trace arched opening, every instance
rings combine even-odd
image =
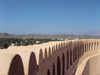
[[[83,48],[82,44],[80,48],[83,54],[86,52],[83,50]]]
[[[84,46],[83,42],[82,44],[82,46],[81,50],[84,51],[85,54]]]
[[[84,52],[86,52],[85,49],[86,47],[84,43],[83,48]]]
[[[88,52],[88,44],[86,44],[86,52]]]
[[[81,47],[82,46],[78,46],[77,51],[78,49],[78,58],[79,58]]]
[[[97,42],[97,49],[98,51],[99,43],[99,42]]]
[[[50,70],[48,70],[47,73],[47,75],[50,75]]]
[[[73,59],[74,57],[74,63],[75,61],[75,47],[74,50],[74,54]]]
[[[29,73],[28,71],[29,74],[27,75],[36,75],[37,71],[37,66],[36,61],[35,54],[32,52],[30,56],[29,65]]]
[[[96,41],[94,44],[94,51],[96,48]]]
[[[75,61],[77,58],[77,48],[75,46]]]
[[[24,75],[24,70],[22,61],[20,56],[18,55],[16,55],[13,59],[11,63],[8,75]]]
[[[79,58],[81,55],[82,48],[80,47],[79,47]],[[83,49],[83,51],[84,51],[84,50]]]
[[[55,75],[55,65],[53,63],[53,74],[51,75]]]
[[[86,52],[88,52],[88,43],[85,45],[87,45]]]
[[[57,58],[57,75],[61,75],[61,65],[59,55]]]
[[[75,61],[75,57],[74,48],[73,51],[73,64]]]
[[[90,44],[88,44],[88,49],[90,52]]]
[[[86,52],[88,52],[88,44],[86,44]]]
[[[76,59],[78,59],[78,45],[76,48]]]
[[[63,52],[62,59],[62,75],[64,75],[65,71],[65,56]]]
[[[86,53],[87,46],[85,43],[85,51]]]
[[[93,50],[93,42],[91,45],[91,50]]]
[[[72,65],[72,50],[70,50],[70,65]]]
[[[77,58],[79,58],[80,50],[80,46],[81,48],[80,44],[78,47],[77,45]]]
[[[89,43],[87,44],[88,46],[88,52],[89,50]]]
[[[88,43],[88,51],[90,51],[90,43]]]
[[[82,50],[84,54],[85,53],[84,49],[84,45],[82,43],[81,50],[81,52]],[[80,55],[81,55],[81,54],[80,53]]]
[[[91,44],[89,42],[89,50],[91,50]]]
[[[69,67],[69,52],[67,50],[67,70]]]

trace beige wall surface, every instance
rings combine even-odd
[[[82,75],[100,75],[100,55],[96,56],[95,56],[89,59],[87,62]]]

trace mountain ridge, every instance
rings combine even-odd
[[[90,32],[86,34],[75,35],[77,34],[63,34],[49,35],[35,34],[23,34],[19,35],[6,33],[0,33],[0,38],[19,38],[26,39],[30,38],[37,39],[73,39],[77,38],[82,39],[100,39],[100,35],[91,35]]]

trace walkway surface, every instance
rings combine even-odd
[[[78,67],[76,71],[76,74],[74,75],[82,75],[82,73],[84,70],[86,64],[88,60],[89,59],[95,56],[96,56],[100,55],[100,52],[99,51],[95,53],[94,54],[89,56],[85,58]],[[82,57],[84,58],[84,56],[88,55],[86,54]]]

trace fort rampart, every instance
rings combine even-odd
[[[61,41],[56,41],[40,44],[36,45],[22,46],[11,46],[7,49],[3,50],[0,50],[0,75],[75,75],[76,72],[78,67],[79,67],[83,60],[88,57],[96,54],[99,53],[100,47],[100,40],[98,39],[81,39],[83,40],[79,40]],[[83,71],[79,74],[84,74],[82,73],[86,71]]]

